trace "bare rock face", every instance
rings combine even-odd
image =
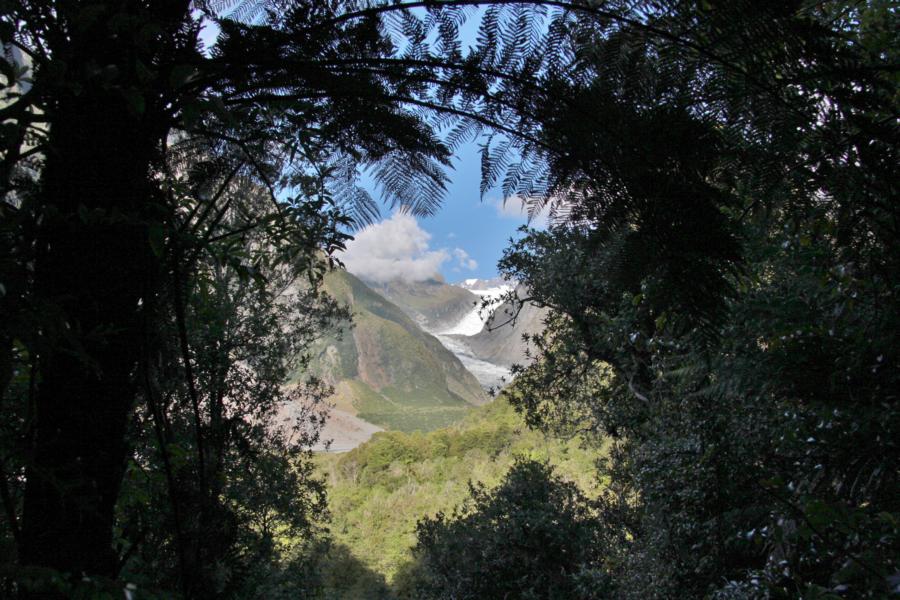
[[[379,294],[395,304],[424,329],[430,332],[440,332],[452,327],[474,308],[479,301],[480,297],[461,287],[447,284],[437,277],[419,282],[408,282],[399,279],[385,283],[366,281],[367,285]]]
[[[506,300],[494,310],[479,333],[469,336],[456,335],[452,337],[464,344],[476,358],[507,368],[514,364],[526,364],[528,359],[526,350],[528,346],[522,336],[540,334],[544,329],[544,322],[549,310],[528,303],[520,307]],[[519,286],[516,290],[517,297],[527,297],[527,290]]]

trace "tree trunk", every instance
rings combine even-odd
[[[40,354],[35,411],[33,456],[26,477],[20,563],[52,568],[76,577],[87,575],[114,576],[117,560],[112,547],[114,510],[128,456],[124,433],[136,393],[135,374],[142,351],[142,317],[152,304],[160,264],[149,243],[148,221],[161,221],[161,205],[154,201],[149,173],[159,150],[160,135],[146,126],[147,116],[136,112],[117,89],[84,90],[61,100],[50,133],[50,148],[41,184],[42,217],[35,268],[36,297],[47,304],[39,307],[46,319],[44,350]]]

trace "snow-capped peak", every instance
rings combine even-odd
[[[517,282],[499,277],[488,279],[473,278],[467,279],[455,285],[477,293],[483,291],[503,287],[515,288]]]
[[[441,334],[451,334],[469,336],[475,335],[480,332],[494,310],[502,301],[502,297],[516,288],[516,283],[498,277],[491,279],[468,279],[457,285],[466,289],[480,297],[482,301],[490,301],[491,305],[483,309],[480,302],[455,325]]]

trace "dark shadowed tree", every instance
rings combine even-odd
[[[115,508],[133,450],[127,434],[137,401],[151,399],[143,376],[163,349],[175,352],[194,424],[196,475],[208,492],[215,449],[208,446],[202,391],[195,378],[208,366],[195,365],[190,316],[199,270],[219,242],[251,231],[264,232],[259,245],[295,245],[271,256],[287,265],[316,247],[327,255],[341,245],[333,229],[348,222],[326,218],[320,230],[295,235],[307,221],[309,207],[342,213],[354,224],[374,219],[377,205],[355,182],[367,168],[390,205],[425,214],[433,211],[442,197],[450,150],[492,127],[503,132],[519,101],[541,87],[512,85],[550,68],[554,54],[539,25],[545,9],[528,3],[488,9],[476,47],[464,52],[458,32],[471,12],[470,2],[367,3],[363,2],[60,2],[21,0],[1,4],[0,39],[4,45],[2,127],[2,272],[0,341],[6,448],[2,486],[5,521],[19,564],[58,571],[77,580],[84,574],[112,577],[121,565],[113,544]],[[265,190],[266,201],[242,209],[234,231],[223,227],[234,208],[230,186],[242,178]],[[218,260],[251,278],[256,266],[243,262],[239,243]],[[206,24],[221,31],[213,47],[204,47],[200,33]],[[172,324],[179,343],[164,345],[158,331]]]
[[[530,599],[591,600],[609,597],[608,579],[603,570],[604,545],[599,520],[592,504],[573,483],[562,479],[546,464],[518,458],[496,490],[488,490],[481,484],[471,485],[470,498],[450,515],[439,514],[418,522],[413,564],[400,576],[402,597],[427,599],[494,599],[517,598]]]
[[[223,232],[205,249],[185,290],[183,324],[174,310],[152,331],[158,355],[147,360],[128,438],[133,450],[117,509],[117,544],[120,550],[120,579],[140,584],[140,589],[179,590],[188,598],[309,597],[317,587],[311,568],[315,548],[323,542],[319,527],[325,516],[324,487],[313,474],[310,448],[316,444],[327,407],[322,400],[329,390],[317,381],[303,377],[309,345],[348,313],[320,291],[321,277],[328,266],[320,247],[344,239],[335,229],[335,216],[311,196],[289,234],[279,238],[256,228],[234,236],[230,232],[246,228],[245,215],[255,213],[253,206],[271,202],[265,190],[240,177],[223,193],[230,205],[220,224]]]
[[[558,192],[558,227],[530,233],[509,248],[502,269],[525,284],[534,302],[552,308],[551,327],[538,343],[541,358],[518,375],[515,402],[535,424],[567,432],[593,432],[618,440],[604,471],[611,483],[603,515],[628,533],[609,548],[618,598],[880,598],[895,594],[900,561],[897,484],[898,436],[898,231],[897,12],[886,3],[662,3],[620,4],[634,22],[584,18],[579,76],[560,84],[557,95],[568,100],[533,109],[545,117],[547,144],[569,144],[570,152],[549,157],[551,189]]]

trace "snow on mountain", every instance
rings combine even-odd
[[[491,279],[467,279],[456,285],[468,290],[479,297],[482,301],[489,300],[492,304],[482,309],[482,303],[477,304],[453,326],[438,333],[445,335],[457,335],[470,336],[478,334],[482,329],[485,323],[490,317],[494,309],[500,302],[503,296],[515,289],[515,282],[498,278]]]
[[[527,364],[529,357],[527,351],[528,345],[522,337],[538,334],[543,331],[548,313],[547,309],[538,307],[530,303],[520,305],[516,302],[506,301],[496,307],[488,323],[479,333],[467,337],[453,336],[462,341],[473,356],[497,365],[508,366],[515,364]],[[515,295],[520,298],[528,297],[526,288],[518,287]]]
[[[497,277],[489,279],[484,279],[476,278],[466,279],[454,285],[475,292],[492,289],[492,288],[505,287],[503,286],[514,288],[516,284],[516,282],[512,280],[508,280],[501,277]]]
[[[496,381],[501,374],[505,373],[504,377],[508,382],[510,365],[526,363],[528,358],[524,336],[540,333],[543,329],[547,311],[530,304],[520,307],[506,300],[507,295],[515,290],[519,297],[528,296],[524,288],[517,288],[517,282],[497,278],[488,280],[468,279],[457,285],[465,288],[489,304],[485,307],[477,306],[452,327],[436,334],[439,340],[461,359],[482,383],[486,380]],[[477,372],[471,369],[491,365],[489,369],[482,368]],[[509,320],[515,312],[515,320]],[[475,363],[471,368],[467,361]]]
[[[434,336],[460,360],[465,367],[479,382],[486,390],[497,389],[502,387],[512,379],[511,371],[507,367],[483,360],[474,355],[461,336],[447,335],[438,333]]]

